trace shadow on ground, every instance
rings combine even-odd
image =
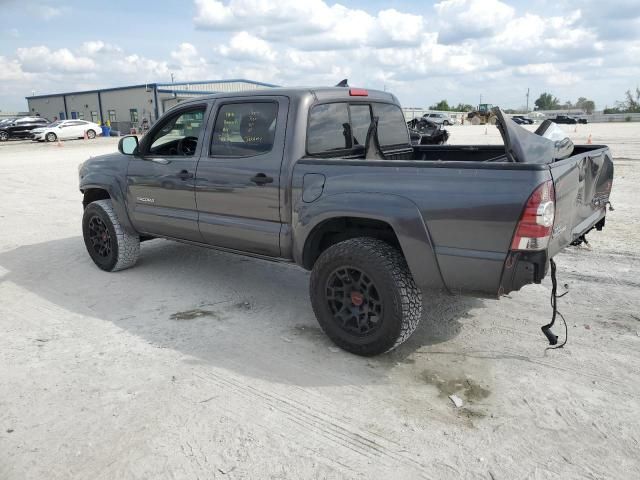
[[[68,311],[110,322],[156,347],[173,349],[184,355],[183,361],[196,364],[204,363],[231,369],[240,373],[274,381],[302,385],[352,384],[355,377],[365,383],[379,383],[399,363],[413,363],[409,359],[416,351],[426,346],[447,342],[458,334],[462,326],[458,319],[464,318],[469,310],[483,305],[480,300],[437,295],[425,297],[425,317],[414,335],[402,346],[392,353],[371,359],[357,357],[335,348],[318,327],[308,299],[308,273],[292,265],[274,263],[161,240],[143,242],[140,262],[132,269],[116,273],[106,273],[95,267],[86,253],[81,236],[20,247],[0,254],[0,266],[7,270],[0,280],[13,283],[39,297]]]

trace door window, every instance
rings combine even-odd
[[[210,155],[214,156],[235,157],[245,157],[257,155],[269,152],[273,147],[275,135],[278,106],[276,102],[242,102],[244,103],[225,104],[220,107],[217,115],[211,142]]]
[[[190,156],[194,154],[197,147],[199,137],[203,124],[205,107],[200,107],[188,110],[177,113],[171,116],[162,123],[159,130],[156,130],[151,141],[149,149],[149,153],[161,155],[169,155]]]

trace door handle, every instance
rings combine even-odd
[[[193,178],[193,174],[189,172],[186,170],[182,170],[178,175],[178,176],[181,180],[185,180]]]
[[[259,173],[252,177],[251,176],[251,181],[257,184],[258,185],[262,185],[273,182],[273,177],[267,176],[267,175],[263,173]]]

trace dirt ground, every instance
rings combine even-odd
[[[0,149],[0,479],[352,479],[640,479],[640,279],[638,186],[640,182],[640,124],[599,124],[568,128],[577,142],[609,143],[616,158],[612,205],[604,232],[590,234],[590,247],[571,248],[557,257],[559,282],[570,291],[558,304],[568,323],[569,343],[563,350],[548,351],[539,327],[550,319],[550,279],[497,301],[427,295],[423,322],[410,341],[391,354],[365,360],[337,349],[319,330],[308,300],[308,273],[296,268],[161,240],[145,242],[136,268],[111,275],[96,268],[86,254],[81,235],[81,197],[77,189],[77,165],[86,158],[115,150],[116,139],[65,142],[64,147],[8,141]],[[493,143],[500,140],[495,127],[450,126],[452,143]],[[447,396],[454,392],[464,401],[458,409]]]

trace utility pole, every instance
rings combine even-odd
[[[171,77],[171,82],[173,85],[174,81],[174,74],[172,73],[170,73]]]
[[[526,112],[528,115],[529,105],[529,99],[530,91],[528,87],[526,95]]]
[[[479,105],[483,104],[482,103],[482,94],[480,94],[480,100]]]

